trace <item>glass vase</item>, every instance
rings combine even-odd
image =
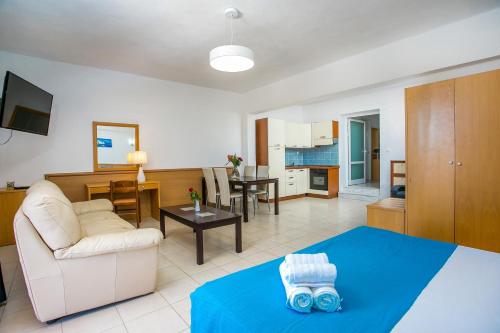
[[[237,167],[233,167],[232,174],[231,173],[231,178],[235,179],[239,179],[240,178],[240,174],[238,169]]]

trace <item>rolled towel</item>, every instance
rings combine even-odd
[[[313,308],[320,310],[327,312],[333,312],[341,310],[341,299],[338,293],[334,287],[330,286],[331,287],[321,287],[312,289],[313,295]]]
[[[333,264],[304,264],[302,265],[285,265],[284,270],[285,278],[291,286],[298,287],[314,287],[333,286],[337,276],[336,266]]]
[[[286,264],[283,262],[279,268],[282,281],[285,289],[286,295],[286,305],[290,308],[296,311],[304,313],[309,313],[313,305],[313,296],[311,288],[305,287],[292,287],[287,281],[284,276],[284,273]]]
[[[312,264],[328,264],[329,262],[328,256],[324,253],[318,253],[316,254],[289,254],[285,256],[285,261],[289,266],[293,265]]]

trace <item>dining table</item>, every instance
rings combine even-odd
[[[243,221],[248,223],[248,191],[250,187],[255,185],[270,184],[274,184],[274,214],[279,216],[279,178],[265,177],[243,176],[238,177],[230,177],[228,178],[230,186],[233,188],[237,186],[241,187],[242,194],[243,210]],[[207,191],[206,182],[204,177],[202,177],[202,202],[205,206],[207,203]]]

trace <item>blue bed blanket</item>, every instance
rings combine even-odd
[[[407,311],[427,284],[441,268],[455,249],[456,245],[412,237],[369,227],[359,227],[348,232],[316,244],[298,252],[303,253],[312,253],[325,252],[338,269],[336,288],[343,299],[341,312],[329,313],[317,311],[309,314],[301,314],[287,308],[285,304],[286,299],[278,268],[284,258],[277,259],[258,266],[241,271],[205,284],[191,294],[191,333],[231,333],[336,332],[389,332]]]

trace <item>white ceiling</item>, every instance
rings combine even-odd
[[[8,51],[71,63],[98,67],[237,92],[244,92],[345,57],[458,20],[492,9],[500,5],[500,0],[266,0],[27,0],[0,0],[0,50]],[[211,48],[227,43],[226,22],[223,14],[225,7],[236,6],[243,14],[242,18],[234,22],[235,42],[252,48],[255,53],[256,66],[252,70],[241,73],[223,73],[213,70],[208,64],[208,54]]]

